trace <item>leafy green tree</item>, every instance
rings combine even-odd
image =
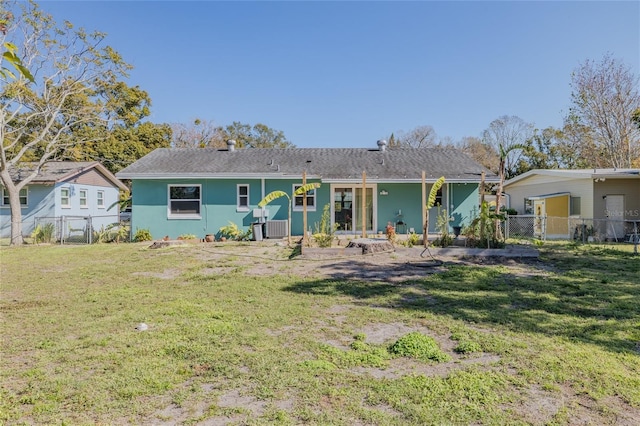
[[[59,26],[52,17],[41,10],[35,2],[10,4],[8,12],[15,18],[5,37],[23,53],[22,62],[32,72],[35,83],[29,85],[25,79],[4,82],[0,94],[0,178],[8,196],[11,214],[11,245],[23,243],[19,191],[36,177],[41,167],[66,149],[88,141],[78,137],[76,130],[85,130],[93,126],[107,126],[112,120],[107,105],[112,101],[104,87],[114,87],[121,78],[126,76],[131,67],[110,46],[103,46],[105,35],[99,32],[90,33],[67,22]],[[30,173],[23,175],[16,181],[10,172],[22,162],[28,160],[36,160],[37,167]]]
[[[22,64],[22,61],[18,55],[18,47],[13,43],[7,41],[3,41],[2,46],[4,50],[0,59],[0,61],[6,61],[13,66],[18,73],[17,77],[9,68],[2,66],[0,68],[0,77],[4,80],[14,79],[15,80],[23,77],[34,83],[34,79],[27,67]],[[13,13],[4,10],[3,5],[0,5],[0,32],[2,35],[2,39],[6,37],[13,22]]]
[[[228,140],[235,140],[238,148],[288,148],[295,147],[285,136],[283,131],[275,130],[263,124],[259,123],[252,126],[248,124],[244,124],[239,122],[233,122],[232,124],[220,129],[220,136],[225,143]]]

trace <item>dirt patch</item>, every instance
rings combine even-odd
[[[471,249],[456,247],[444,249],[432,248],[426,251],[421,247],[395,247],[395,251],[365,255],[349,252],[344,247],[333,249],[303,249],[301,254],[293,253],[280,242],[261,241],[263,242],[213,244],[209,243],[191,244],[171,249],[188,250],[190,254],[207,261],[207,273],[216,274],[224,274],[235,268],[242,268],[243,275],[262,276],[285,275],[311,279],[332,279],[344,281],[357,281],[399,283],[421,279],[432,274],[446,271],[448,265],[456,264],[469,265],[501,265],[509,268],[511,272],[520,276],[528,276],[546,274],[543,263],[537,258],[537,251],[529,247],[512,247],[508,249],[494,250]]]

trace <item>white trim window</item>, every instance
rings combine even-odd
[[[85,209],[89,208],[88,203],[88,190],[86,189],[80,189],[79,192],[79,202],[80,208]]]
[[[24,208],[28,206],[28,191],[27,187],[23,187],[19,193],[20,205],[23,209]],[[9,196],[8,192],[7,192],[5,187],[2,187],[2,206],[8,206],[10,205]]]
[[[104,195],[104,191],[100,190],[98,190],[96,194],[96,204],[98,208],[105,208],[105,202]]]
[[[310,189],[312,190],[307,191],[307,211],[316,211],[316,193],[315,189]],[[293,202],[293,211],[303,211],[303,195],[295,195]],[[295,193],[296,190],[302,186],[301,184],[293,184],[293,189],[292,193]]]
[[[197,184],[198,185],[168,185],[168,218],[173,219],[197,219],[201,218],[201,185]]]
[[[61,208],[69,208],[71,207],[70,202],[70,188],[66,187],[60,189],[60,204]]]
[[[245,212],[249,211],[250,202],[249,199],[249,184],[237,184],[237,206],[236,211],[241,212]]]

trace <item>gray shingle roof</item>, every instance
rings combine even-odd
[[[159,148],[119,172],[115,175],[122,179],[139,179],[193,177],[267,177],[271,178],[299,176],[306,170],[308,177],[318,177],[324,180],[360,180],[365,170],[368,181],[420,181],[423,170],[430,181],[444,175],[448,182],[479,181],[481,172],[485,170],[488,182],[496,181],[498,177],[458,150],[441,148],[401,148],[393,147],[385,150],[358,148],[297,148],[275,149],[238,149],[233,151],[213,149],[181,149]]]
[[[94,161],[90,162],[56,161],[52,161],[44,164],[41,168],[38,174],[30,183],[51,184],[67,180],[74,176],[96,167],[103,175],[121,189],[126,190],[126,186],[121,182],[107,169],[98,162]],[[13,167],[9,167],[9,173],[14,181],[18,181],[23,179],[34,171],[39,164],[36,162],[25,162]]]

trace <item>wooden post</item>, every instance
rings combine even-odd
[[[303,197],[303,238],[302,243],[304,247],[308,242],[307,239],[307,194],[308,193],[304,192]],[[306,184],[306,171],[307,170],[303,171],[302,180],[302,185],[305,186]]]
[[[362,198],[361,204],[362,226],[362,238],[366,238],[366,209],[365,211],[366,205],[366,171],[363,171],[362,176],[362,195],[361,200]]]
[[[422,189],[422,208],[423,230],[423,244],[425,248],[428,246],[428,229],[426,229],[427,225],[426,218],[426,211],[427,207],[426,206],[427,202],[426,183],[426,172],[422,170],[422,179],[421,183]]]
[[[484,205],[485,199],[484,189],[485,177],[485,173],[484,170],[481,174],[480,189],[479,187],[480,195],[480,214],[482,213],[483,203]],[[480,239],[484,238],[485,226],[484,220],[485,219],[481,218],[480,223],[480,229],[479,231],[480,235]]]

